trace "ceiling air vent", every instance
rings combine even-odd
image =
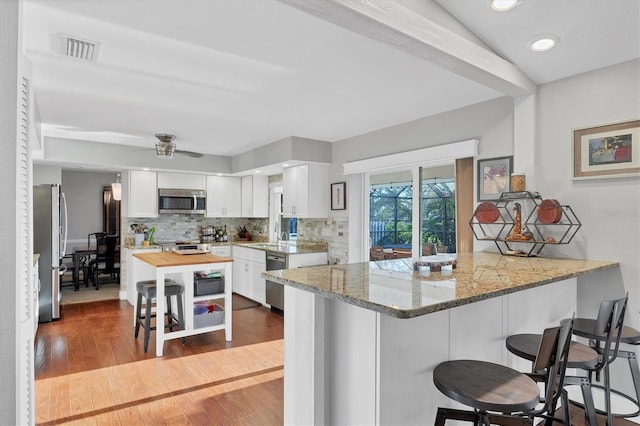
[[[60,34],[61,42],[61,53],[67,56],[82,60],[95,62],[97,58],[100,45],[100,43],[88,40],[84,40],[77,37],[64,34]]]

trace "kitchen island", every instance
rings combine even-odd
[[[225,341],[232,341],[232,267],[233,259],[209,254],[182,255],[174,252],[157,252],[155,253],[139,253],[133,254],[134,261],[156,268],[156,283],[164,283],[165,278],[170,278],[184,287],[183,297],[185,329],[167,333],[163,327],[156,327],[155,333],[156,345],[156,356],[163,356],[164,341],[212,331],[225,330]],[[214,301],[224,299],[224,319],[221,324],[197,326],[194,320],[194,304],[205,301]],[[224,278],[224,291],[220,293],[196,296],[194,292],[194,273],[220,272]],[[158,285],[156,295],[156,312],[165,312],[164,285]]]
[[[315,266],[301,269],[265,272],[262,277],[285,285],[285,424],[432,424],[438,406],[454,406],[432,384],[432,370],[445,360],[469,358],[502,363],[523,371],[531,369],[527,362],[508,354],[503,341],[509,334],[529,332],[537,333],[574,313],[577,305],[577,276],[618,267],[617,262],[504,256],[494,253],[458,254],[456,267],[443,267],[441,272],[431,272],[427,266],[415,269],[411,258],[340,265]]]

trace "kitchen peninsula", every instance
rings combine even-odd
[[[494,253],[477,252],[457,255],[457,268],[443,267],[441,272],[431,272],[427,266],[415,270],[411,259],[309,267],[301,269],[265,272],[262,277],[285,285],[285,424],[432,424],[438,406],[451,406],[451,402],[434,388],[431,371],[444,360],[468,358],[503,363],[523,371],[531,369],[527,362],[508,355],[503,342],[507,335],[525,332],[538,332],[575,312],[577,304],[577,276],[619,267],[618,262],[504,256]]]
[[[184,287],[184,314],[185,326],[183,330],[166,333],[163,327],[156,327],[155,333],[156,345],[156,356],[163,356],[164,341],[212,331],[225,330],[225,341],[232,341],[232,265],[233,259],[209,254],[199,254],[183,255],[173,252],[158,252],[156,253],[139,253],[133,254],[134,261],[143,263],[154,267],[156,271],[156,283],[164,283],[165,278],[170,278]],[[221,324],[197,326],[194,319],[194,304],[200,301],[211,301],[224,299],[224,319]],[[224,292],[207,295],[195,296],[194,289],[194,274],[202,272],[207,273],[212,271],[221,273],[224,278]],[[156,295],[156,312],[165,312],[164,285],[158,285]]]

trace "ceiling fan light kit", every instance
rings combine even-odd
[[[172,142],[175,138],[175,135],[160,133],[154,135],[159,141],[155,144],[156,149],[156,153],[159,158],[168,159],[172,159],[174,153],[178,153],[187,155],[191,157],[198,158],[202,157],[204,155],[196,152],[180,150],[176,150],[176,144]]]
[[[154,136],[160,141],[156,143],[156,153],[158,157],[166,159],[172,159],[176,148],[176,144],[172,142],[175,137],[174,135],[166,134],[159,133]]]

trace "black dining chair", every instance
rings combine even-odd
[[[105,242],[106,232],[95,232],[93,233],[89,233],[87,237],[87,249],[90,250],[95,249],[95,254],[89,255],[81,260],[80,268],[85,273],[83,278],[85,287],[88,287],[90,277],[92,281],[95,274],[95,265],[100,261],[104,261]]]
[[[119,280],[120,268],[119,258],[117,250],[119,239],[119,237],[115,235],[106,235],[104,239],[105,243],[103,250],[98,248],[96,260],[92,269],[93,275],[93,279],[96,290],[99,290],[100,280],[100,275],[108,275],[109,282],[113,282]]]
[[[472,422],[476,425],[500,424],[505,425],[533,425],[534,418],[543,418],[548,426],[555,421],[569,426],[569,416],[568,407],[563,406],[563,418],[555,417],[557,404],[564,392],[563,386],[574,320],[569,320],[556,327],[549,328],[544,331],[534,362],[534,371],[547,371],[547,374],[530,373],[526,374],[499,364],[475,360],[454,360],[441,363],[433,371],[433,381],[437,389],[450,398],[473,409],[467,410],[439,407],[434,426],[444,426],[446,419]],[[539,383],[544,383],[544,395],[540,395]]]

